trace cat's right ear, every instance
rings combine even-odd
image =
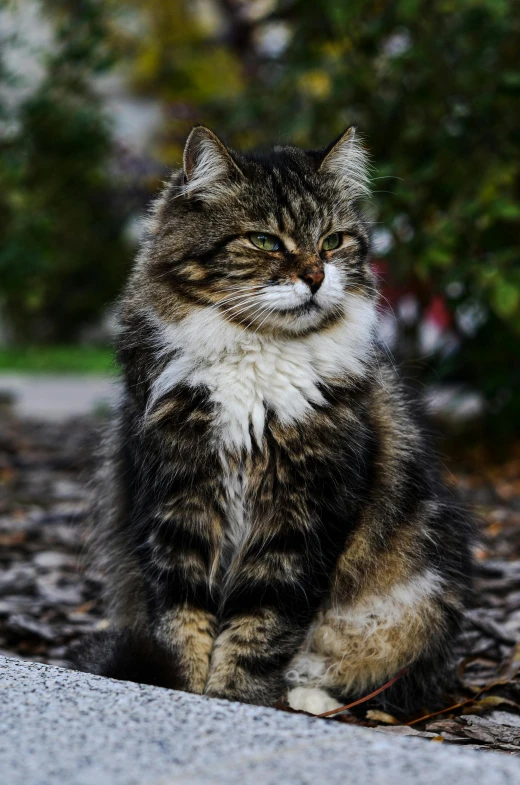
[[[367,153],[356,137],[356,130],[351,126],[329,145],[323,152],[323,158],[318,171],[327,176],[332,176],[345,190],[354,199],[366,197],[370,195],[369,181],[370,167]]]
[[[241,171],[223,142],[211,131],[204,126],[195,126],[190,133],[185,146],[183,158],[184,176],[183,192],[187,197],[196,196],[204,200],[213,200],[220,197],[236,184],[237,178],[243,176]]]

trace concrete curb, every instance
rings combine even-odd
[[[512,785],[520,782],[520,760],[491,752],[485,754],[411,738],[394,737],[361,728],[255,707],[97,677],[53,667],[0,657],[0,779],[4,785],[188,785],[286,785],[355,785],[448,785]]]

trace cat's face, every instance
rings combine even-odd
[[[356,297],[368,301],[375,300],[375,283],[366,259],[369,241],[367,226],[356,209],[356,203],[367,191],[366,161],[362,149],[354,143],[353,132],[348,132],[326,151],[308,152],[291,148],[277,148],[268,156],[233,154],[208,130],[197,126],[187,141],[183,171],[172,178],[155,217],[155,245],[150,272],[161,288],[161,310],[179,308],[179,302],[215,309],[228,321],[253,331],[299,335],[324,328],[342,318]]]

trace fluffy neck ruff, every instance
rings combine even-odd
[[[264,433],[266,408],[271,409],[282,423],[301,422],[312,413],[313,405],[326,405],[320,388],[342,380],[363,377],[373,354],[374,336],[377,317],[374,303],[358,295],[348,295],[345,300],[344,316],[338,323],[326,330],[314,332],[304,337],[268,337],[236,326],[226,321],[216,310],[198,309],[175,324],[165,324],[153,316],[159,335],[158,356],[174,355],[153,383],[147,412],[151,412],[157,401],[181,383],[193,387],[204,386],[209,392],[211,401],[216,405],[215,438],[224,449],[251,451],[253,438],[260,445]]]

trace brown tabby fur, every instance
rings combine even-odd
[[[196,127],[187,142],[183,171],[175,172],[152,210],[147,238],[121,302],[118,356],[123,369],[124,392],[102,472],[97,518],[97,554],[107,569],[109,606],[117,632],[89,643],[80,666],[108,675],[140,679],[198,693],[270,705],[289,691],[290,705],[317,713],[380,685],[406,665],[409,674],[380,697],[384,706],[404,711],[421,705],[442,689],[469,581],[469,519],[443,484],[414,405],[378,349],[376,333],[377,286],[368,262],[370,231],[357,206],[367,189],[365,156],[350,130],[322,152],[278,147],[269,155],[235,153],[204,127]],[[252,244],[250,232],[269,233],[280,239],[280,248],[268,252]],[[320,244],[331,233],[340,233],[340,248],[325,252]],[[321,288],[312,294],[303,278],[325,274]]]

